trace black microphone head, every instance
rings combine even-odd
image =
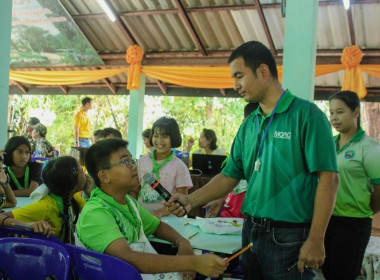
[[[155,175],[151,172],[146,172],[143,176],[143,181],[147,184],[151,185],[156,179]]]

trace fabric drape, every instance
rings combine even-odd
[[[187,87],[216,89],[233,88],[234,82],[231,76],[229,66],[201,67],[173,66],[141,66],[141,62],[144,52],[139,46],[135,45],[128,48],[126,56],[126,60],[130,63],[130,67],[126,68],[94,70],[54,71],[18,71],[10,70],[10,79],[19,82],[26,84],[41,85],[71,85],[87,83],[106,78],[122,73],[128,72],[128,90],[136,89],[140,87],[140,72],[152,78],[168,83]],[[315,72],[316,77],[340,71],[345,70],[344,80],[342,90],[351,90],[357,93],[360,98],[364,98],[367,94],[362,72],[380,78],[380,65],[360,65],[362,54],[361,50],[356,46],[352,46],[344,49],[341,59],[342,64],[322,65],[316,65]],[[280,83],[282,80],[283,66],[277,66]]]

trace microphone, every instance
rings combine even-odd
[[[152,188],[153,189],[158,192],[161,197],[166,201],[168,201],[172,195],[168,191],[168,190],[161,185],[159,181],[157,181],[155,176],[153,173],[149,172],[148,172],[143,175],[143,181],[147,184],[151,186]],[[182,203],[181,203],[177,200],[176,200],[173,202],[180,204],[183,208],[185,212],[186,215],[187,213],[187,212],[184,207]]]

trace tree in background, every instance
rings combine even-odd
[[[145,96],[143,129],[150,128],[155,120],[163,116],[169,116],[177,119],[183,138],[183,147],[187,146],[187,140],[191,137],[198,138],[203,128],[208,128],[215,131],[218,139],[218,146],[228,151],[243,119],[243,109],[246,103],[242,98],[183,97],[163,96]],[[9,120],[10,128],[14,130],[14,135],[22,135],[25,129],[25,123],[31,117],[38,117],[48,129],[48,137],[52,144],[59,147],[62,154],[68,154],[73,144],[73,126],[75,113],[81,108],[81,100],[86,96],[66,95],[10,95]],[[93,109],[89,112],[93,130],[109,127],[114,127],[122,133],[124,139],[128,139],[129,101],[129,96],[101,96],[90,96],[93,100]],[[362,102],[362,125],[369,135],[379,141],[380,135],[380,123],[376,120],[380,110],[379,103],[370,103]],[[329,119],[328,101],[314,101],[322,109]],[[193,148],[198,148],[198,140]]]
[[[203,128],[207,127],[214,130],[217,134],[219,146],[229,151],[234,137],[243,117],[243,108],[245,103],[242,99],[232,98],[181,97],[170,97],[164,96],[160,97],[146,96],[144,108],[144,128],[150,127],[155,120],[164,115],[173,117],[178,121],[184,141],[183,145],[187,145],[187,139],[191,136],[198,137]],[[10,125],[14,132],[14,136],[23,134],[26,121],[33,116],[39,118],[48,129],[48,137],[52,144],[59,147],[61,154],[68,154],[73,144],[73,126],[75,113],[80,109],[83,96],[67,95],[11,95],[10,100]],[[100,96],[90,96],[93,100],[93,109],[89,111],[90,118],[94,130],[112,126],[122,132],[123,138],[128,139],[129,96]]]

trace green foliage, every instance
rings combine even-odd
[[[224,149],[229,150],[237,130],[243,119],[244,100],[235,98],[178,97],[159,97],[145,96],[144,120],[143,128],[151,127],[154,121],[164,115],[175,118],[179,124],[184,139],[183,146],[187,145],[187,139],[191,136],[198,139],[203,128],[209,128],[214,130],[218,138],[218,146]],[[40,118],[41,122],[47,126],[48,130],[47,138],[54,146],[60,146],[61,154],[67,154],[74,143],[74,116],[81,107],[81,100],[86,96],[58,95],[41,96],[33,95],[12,95],[9,108],[14,111],[11,123],[16,135],[24,134],[26,120],[33,116]],[[113,127],[120,130],[124,138],[127,138],[129,103],[129,96],[88,96],[93,98],[93,109],[88,112],[94,130],[107,127]],[[196,141],[194,148],[198,148],[198,142]]]

